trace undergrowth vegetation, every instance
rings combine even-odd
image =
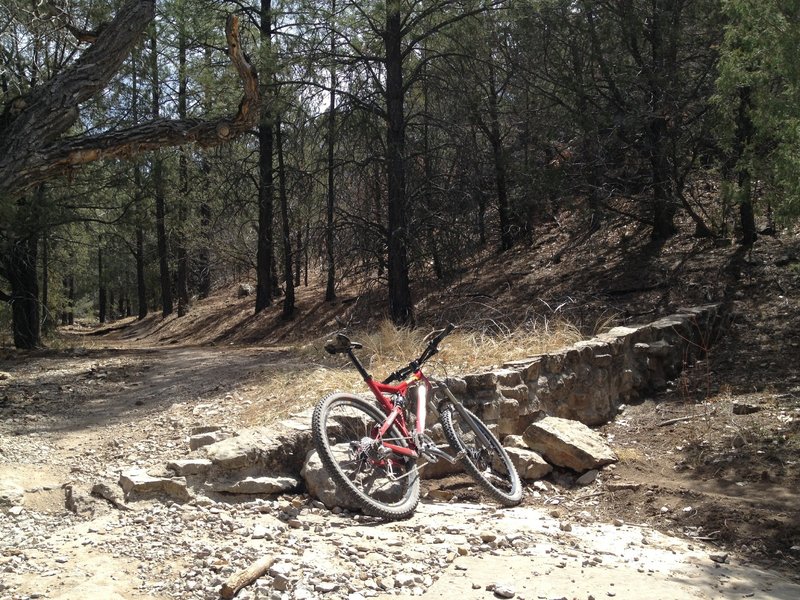
[[[324,350],[325,338],[320,338],[291,350],[297,357],[297,369],[283,366],[268,366],[258,376],[258,385],[250,390],[256,399],[245,418],[252,423],[264,423],[280,419],[314,404],[321,397],[338,389],[360,393],[368,390],[347,358],[343,355],[329,356]],[[482,329],[457,329],[447,337],[440,347],[442,351],[426,364],[426,373],[436,377],[453,376],[487,369],[505,362],[545,353],[569,346],[583,339],[577,328],[564,321],[528,321],[514,328],[493,324]],[[420,328],[414,329],[396,326],[386,319],[373,329],[348,331],[349,338],[364,345],[357,355],[369,372],[379,379],[418,356],[424,348],[431,331]]]

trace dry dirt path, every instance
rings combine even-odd
[[[290,359],[278,351],[254,348],[174,348],[160,349],[102,350],[73,354],[56,353],[0,360],[0,487],[5,498],[0,510],[0,599],[47,598],[217,598],[220,585],[230,573],[267,554],[279,558],[271,573],[238,595],[247,599],[359,598],[417,595],[433,598],[488,598],[511,594],[518,598],[769,598],[800,598],[800,587],[777,574],[757,570],[737,558],[689,540],[666,536],[646,527],[553,516],[551,507],[531,505],[505,511],[475,504],[424,502],[413,519],[400,523],[379,523],[357,516],[334,514],[303,495],[251,500],[234,504],[205,501],[182,504],[149,501],[133,503],[129,512],[79,492],[99,483],[115,485],[119,471],[130,466],[157,468],[187,452],[186,438],[193,427],[211,422],[237,428],[250,402],[249,386],[264,365]],[[71,486],[77,498],[76,514],[65,508],[65,486]]]

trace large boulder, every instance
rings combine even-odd
[[[305,481],[308,493],[322,502],[330,509],[337,507],[354,510],[360,508],[349,495],[337,488],[325,469],[315,449],[307,454],[306,460],[301,471],[301,476]]]
[[[539,453],[549,462],[555,465],[572,469],[581,472],[618,461],[613,451],[600,435],[581,422],[555,417],[546,417],[528,426],[523,435],[523,439],[529,448]]]

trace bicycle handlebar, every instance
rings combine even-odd
[[[456,326],[452,323],[448,323],[429,343],[418,359],[412,361],[406,366],[390,374],[387,378],[383,380],[383,384],[388,384],[394,381],[401,381],[405,379],[420,368],[423,364],[438,352],[438,346],[444,338],[452,332]]]

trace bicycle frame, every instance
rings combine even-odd
[[[397,454],[417,458],[419,454],[416,449],[415,437],[409,432],[405,417],[405,400],[410,385],[418,381],[424,383],[420,387],[417,399],[415,433],[420,434],[424,433],[427,411],[426,399],[430,383],[421,370],[417,370],[411,377],[409,381],[404,381],[396,385],[386,384],[378,381],[368,375],[364,378],[367,385],[387,415],[378,432],[378,438],[382,438],[392,425],[396,424],[403,436],[409,440],[409,448],[383,441],[383,446]],[[403,402],[399,403],[391,399],[398,397],[403,398]]]

